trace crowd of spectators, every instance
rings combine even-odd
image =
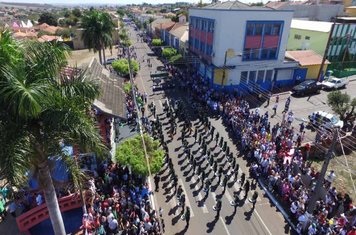
[[[239,141],[241,151],[251,163],[250,173],[254,177],[259,177],[268,185],[268,189],[281,200],[284,207],[289,210],[290,217],[296,226],[298,233],[311,235],[316,234],[345,234],[350,235],[356,233],[356,207],[352,205],[352,200],[348,194],[336,191],[332,184],[335,174],[332,170],[324,181],[324,196],[318,200],[315,210],[309,214],[307,210],[319,173],[313,168],[308,160],[310,151],[310,144],[302,148],[301,146],[305,133],[303,124],[299,130],[293,128],[294,115],[292,111],[288,111],[290,102],[285,107],[281,123],[271,126],[268,112],[261,114],[259,108],[251,110],[248,102],[240,97],[239,92],[227,93],[216,92],[197,75],[188,71],[179,70],[167,64],[166,69],[172,73],[178,80],[182,88],[188,91],[195,101],[221,114],[226,124],[230,126],[233,133]]]
[[[87,229],[90,234],[96,234],[100,235],[107,234],[123,234],[132,235],[161,234],[157,216],[155,210],[152,209],[149,199],[150,191],[143,178],[133,175],[127,167],[122,167],[109,161],[101,165],[98,169],[98,177],[90,179],[88,187],[87,196],[89,200],[87,207],[88,213],[83,216],[83,228]]]

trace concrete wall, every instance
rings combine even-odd
[[[319,55],[323,55],[324,54],[327,43],[328,38],[330,33],[307,30],[306,30],[291,28],[290,30],[287,47],[288,50],[312,50],[319,54]],[[294,35],[300,35],[301,37],[300,39],[296,39]],[[306,41],[306,37],[310,37],[310,39]]]
[[[311,65],[309,66],[301,66],[301,68],[305,68],[309,69],[307,71],[306,79],[316,79],[318,77],[319,71],[321,65]],[[327,67],[327,65],[324,65],[323,73],[325,74]]]
[[[286,10],[292,10],[294,11],[293,18],[308,18],[309,20],[326,21],[330,21],[333,17],[345,15],[344,12],[344,5],[336,5],[322,4],[320,5],[292,5],[286,6],[281,9]]]

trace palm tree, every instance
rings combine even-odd
[[[101,12],[94,9],[87,11],[83,14],[81,22],[81,26],[84,30],[82,37],[85,45],[88,46],[89,50],[93,49],[95,52],[99,51],[99,60],[102,65],[103,63],[102,54],[101,50],[103,50],[104,61],[105,63],[105,48],[112,47],[112,33],[114,29],[114,25],[109,14],[105,12]]]
[[[5,180],[13,186],[23,186],[28,182],[27,173],[31,172],[36,177],[43,192],[54,232],[58,235],[66,234],[51,174],[51,167],[52,163],[48,156],[53,156],[66,162],[73,162],[71,158],[63,154],[59,143],[63,140],[70,145],[78,145],[80,149],[100,151],[105,150],[100,138],[99,133],[94,124],[94,120],[87,115],[93,100],[99,95],[99,87],[95,83],[87,81],[83,73],[70,79],[60,76],[60,72],[66,64],[68,53],[68,48],[56,43],[45,43],[33,42],[19,43],[12,40],[7,33],[0,33],[0,48],[8,48],[0,51],[0,144],[2,148],[0,152],[0,178]]]

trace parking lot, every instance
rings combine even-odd
[[[277,115],[271,119],[272,125],[282,120],[282,113],[284,109],[284,105],[286,100],[289,96],[291,97],[291,101],[289,110],[292,110],[294,114],[294,120],[293,125],[299,129],[299,125],[303,120],[307,121],[310,114],[315,111],[323,111],[333,113],[331,109],[327,104],[327,95],[332,91],[321,90],[320,94],[313,95],[309,99],[309,96],[301,97],[297,97],[291,96],[292,93],[286,92],[279,94],[279,103],[277,111]],[[356,79],[350,76],[350,81],[345,89],[340,89],[340,91],[345,92],[351,96],[352,99],[356,97]],[[260,107],[261,113],[268,111],[271,115],[273,112],[272,108],[275,102],[275,98],[276,94],[274,94],[270,100],[270,103],[268,107],[266,107],[267,102],[264,102]],[[305,142],[310,142],[314,141],[315,133],[308,130],[307,129]]]

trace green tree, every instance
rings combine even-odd
[[[111,49],[113,44],[112,39],[112,33],[114,29],[114,24],[111,19],[110,15],[108,13],[95,10],[90,10],[83,13],[81,25],[84,30],[82,37],[83,41],[84,39],[84,43],[89,49],[89,50],[93,49],[94,52],[99,52],[99,59],[101,64],[103,64],[103,59],[105,62],[105,48],[109,47]],[[103,58],[101,57],[103,53]]]
[[[152,41],[152,45],[155,46],[161,46],[163,43],[161,39],[153,39]]]
[[[45,12],[41,14],[38,20],[39,25],[40,24],[47,23],[48,25],[57,26],[57,18],[52,14],[48,12]]]
[[[113,62],[112,61],[112,66],[114,70],[120,74],[120,75],[125,77],[129,76],[129,67],[128,60],[126,59],[119,59],[121,60],[117,60]],[[135,60],[131,59],[131,66],[133,74],[134,75],[136,75],[139,69],[139,63]]]
[[[138,135],[125,141],[120,145],[118,147],[116,151],[116,158],[117,162],[121,165],[130,166],[133,173],[144,176],[148,176],[149,173],[141,137],[142,136]],[[155,174],[159,172],[163,166],[164,150],[160,148],[160,144],[159,141],[155,140],[147,134],[144,134],[143,137],[145,144],[149,161],[151,173]]]
[[[147,9],[146,14],[153,14],[153,11],[152,10],[148,10]]]
[[[349,121],[350,121],[351,117],[356,115],[355,109],[356,105],[356,98],[351,99],[350,94],[349,96],[346,92],[344,93],[340,92],[342,91],[334,91],[329,93],[327,97],[328,99],[328,104],[332,109],[332,110],[340,116],[340,119],[347,123]]]
[[[64,15],[63,13],[64,17],[66,17],[67,18],[71,16],[71,12],[69,10],[65,10]]]
[[[125,9],[123,8],[118,8],[117,12],[120,18],[124,17],[125,13]]]
[[[31,171],[33,176],[38,180],[40,188],[43,192],[54,232],[57,235],[66,234],[51,174],[51,162],[48,156],[54,156],[67,162],[73,163],[72,158],[64,155],[59,144],[61,140],[73,146],[78,145],[81,150],[100,151],[104,150],[99,133],[95,126],[93,119],[89,117],[88,112],[93,101],[99,94],[99,87],[86,79],[81,75],[65,81],[61,79],[60,72],[67,63],[68,49],[61,44],[53,43],[40,43],[35,41],[23,42],[16,42],[8,38],[7,34],[0,33],[0,95],[0,144],[2,148],[0,152],[0,177],[14,187],[20,187],[28,183],[27,172]]]
[[[177,50],[173,48],[169,47],[166,47],[168,48],[163,49],[162,54],[164,57],[168,59],[177,54]]]
[[[82,15],[81,10],[78,8],[76,8],[72,10],[72,13],[75,17],[80,18]]]

